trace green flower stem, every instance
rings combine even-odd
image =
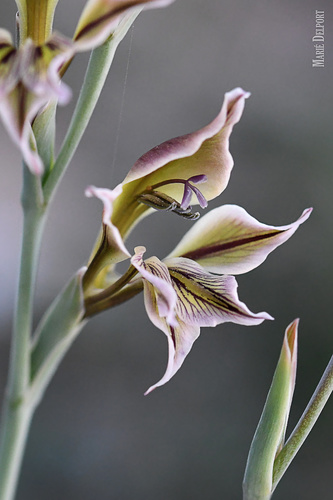
[[[44,192],[45,200],[48,202],[53,195],[71,160],[79,144],[89,122],[102,90],[117,48],[119,44],[142,9],[137,9],[124,19],[113,35],[102,45],[94,50],[91,55],[85,77],[74,113],[61,149],[53,168],[46,180],[44,184]]]
[[[31,420],[35,408],[53,372],[46,375],[40,384],[35,384],[32,394],[30,382],[30,367],[32,316],[33,297],[41,239],[49,204],[69,163],[73,156],[87,126],[106,80],[116,49],[137,16],[141,9],[137,9],[124,19],[110,39],[92,53],[76,108],[61,150],[53,167],[44,178],[43,189],[38,177],[31,174],[25,166],[24,171],[24,183],[22,201],[24,216],[24,222],[21,257],[21,264],[10,360],[8,385],[3,410],[0,434],[0,500],[12,500],[15,494],[18,477]],[[62,345],[54,363],[54,369],[71,344],[69,340]]]
[[[0,438],[0,500],[9,500],[13,498],[15,492],[18,475],[33,409],[28,393],[30,376],[30,343],[32,324],[32,310],[33,298],[42,231],[45,219],[45,211],[41,196],[40,179],[34,176],[24,166],[24,184],[22,198],[22,204],[24,215],[20,273],[14,319],[8,383],[3,411],[3,417]]]
[[[123,303],[123,302],[127,301],[135,296],[143,290],[143,284],[142,280],[138,280],[131,284],[128,285],[122,289],[117,293],[99,302],[93,303],[85,303],[85,313],[84,318],[88,318],[107,309],[109,309]]]
[[[273,476],[273,483],[272,492],[273,492],[283,475],[312,429],[333,390],[333,355],[311,399],[299,421],[285,445],[277,457],[274,463]]]
[[[110,298],[117,293],[128,284],[131,279],[138,273],[138,270],[131,264],[127,271],[114,283],[101,292],[94,295],[88,296],[85,300],[85,306],[86,312],[88,307],[92,306],[98,303],[102,303]],[[83,285],[85,288],[84,281],[83,281]]]

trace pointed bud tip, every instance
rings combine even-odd
[[[293,357],[296,351],[297,347],[298,326],[299,324],[300,319],[296,318],[287,328],[285,334],[285,338],[284,342],[287,348],[291,358]]]

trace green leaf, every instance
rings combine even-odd
[[[274,375],[273,379],[262,414],[251,445],[245,472],[243,484],[243,500],[270,500],[272,493],[273,469],[275,459],[283,444],[295,383],[297,356],[297,334],[298,320],[295,320],[286,330],[279,360]]]

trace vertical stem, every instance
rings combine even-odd
[[[24,451],[33,412],[33,407],[26,407],[22,404],[16,405],[11,404],[8,397],[5,402],[3,410],[2,435],[0,465],[0,500],[13,500],[15,495],[19,475]]]
[[[24,184],[22,196],[22,204],[24,215],[20,271],[14,319],[8,382],[4,404],[2,426],[0,436],[0,500],[9,500],[13,498],[15,492],[18,475],[33,409],[28,397],[30,377],[30,341],[32,325],[32,307],[41,237],[45,215],[45,209],[41,200],[40,179],[32,175],[24,165]]]

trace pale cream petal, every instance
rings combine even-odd
[[[272,226],[261,223],[250,215],[241,207],[234,205],[225,205],[211,211],[193,225],[173,251],[169,254],[168,258],[177,257],[185,257],[196,261],[208,271],[221,274],[241,274],[249,271],[260,265],[272,251],[291,237],[300,225],[306,221],[311,213],[312,209],[305,210],[297,221],[288,225],[282,226]]]

